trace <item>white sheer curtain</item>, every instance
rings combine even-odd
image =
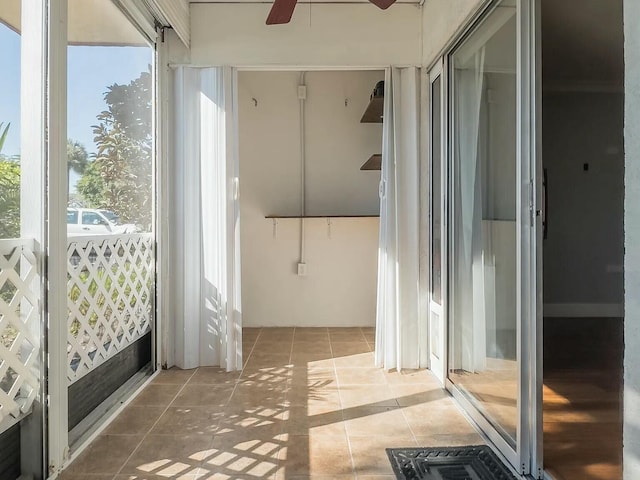
[[[420,330],[427,327],[420,324],[418,287],[419,269],[419,166],[420,70],[414,67],[408,68],[391,68],[386,72],[385,85],[382,163],[380,190],[380,227],[376,332],[376,365],[388,369],[417,368],[427,366],[420,363],[420,351],[428,346],[420,344]]]
[[[173,191],[174,204],[172,245],[175,294],[175,364],[181,368],[192,368],[200,366],[220,366],[233,371],[242,365],[239,260],[239,215],[237,189],[236,109],[234,103],[235,73],[229,68],[200,68],[180,67],[175,70],[175,145]]]
[[[456,291],[457,315],[461,320],[463,344],[473,348],[460,351],[462,368],[468,371],[484,370],[486,358],[485,293],[484,262],[482,256],[482,199],[479,154],[479,142],[481,106],[484,80],[485,47],[481,46],[473,55],[469,62],[469,67],[455,70],[455,78],[458,101],[456,108],[456,164],[454,169],[459,187],[459,204],[456,209],[459,213],[459,221],[455,224],[459,232],[455,254],[457,259],[457,272],[456,279],[458,286]]]

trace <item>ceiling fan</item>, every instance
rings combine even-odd
[[[292,17],[297,1],[298,0],[275,0],[266,21],[266,25],[283,24],[289,23]],[[384,10],[390,7],[397,0],[369,0],[369,2]]]

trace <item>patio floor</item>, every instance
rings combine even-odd
[[[217,368],[163,371],[69,467],[62,476],[62,480],[140,480],[163,479],[203,480],[232,479],[394,479],[384,448],[388,447],[443,446],[484,443],[428,370],[387,373],[373,366],[374,329],[368,328],[246,328],[243,332],[244,369],[240,372],[227,373]]]

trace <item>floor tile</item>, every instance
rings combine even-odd
[[[193,385],[197,384],[204,385],[234,385],[242,373],[238,371],[228,372],[221,368],[217,367],[202,367],[197,369],[197,370],[189,380],[188,384]]]
[[[119,473],[124,474],[154,474],[171,478],[180,475],[191,475],[199,473],[199,468],[203,461],[210,455],[213,437],[209,435],[177,435],[173,436],[163,435],[148,435],[131,456]]]
[[[58,478],[58,480],[112,480],[115,476],[112,474],[100,474],[96,475],[90,474],[75,474],[64,471]]]
[[[140,434],[144,434],[148,432],[158,420],[167,407],[162,406],[158,407],[150,406],[137,406],[129,406],[123,410],[113,422],[108,426],[104,432],[106,434],[127,434],[131,435]]]
[[[337,388],[329,386],[330,387],[305,387],[300,386],[296,387],[293,387],[286,392],[286,399],[289,406],[302,406],[323,405],[332,406],[336,408],[340,408],[341,402],[339,391]]]
[[[284,384],[289,383],[292,377],[292,368],[284,364],[284,366],[258,367],[246,367],[242,372],[238,380],[238,383],[243,384],[248,383],[262,387],[262,384]]]
[[[352,368],[336,367],[336,374],[339,386],[348,385],[386,385],[386,380],[381,370],[373,367],[369,368]]]
[[[182,385],[186,383],[196,371],[196,369],[183,370],[176,367],[174,367],[165,370],[161,370],[158,374],[152,381],[153,384],[175,384]]]
[[[138,474],[120,474],[115,476],[114,480],[169,480],[167,479],[176,480],[199,480],[199,474],[194,474],[162,475],[140,473]],[[91,480],[91,478],[87,478],[86,480]]]
[[[233,386],[226,385],[222,386],[202,385],[195,385],[187,384],[182,390],[175,399],[171,405],[175,407],[198,406],[208,406],[212,407],[219,406],[226,406],[234,390]]]
[[[324,435],[346,435],[346,431],[342,416],[342,411],[339,409],[327,412],[323,414],[310,414],[307,407],[291,407],[288,421],[285,426],[286,431],[291,435],[301,435],[305,436]]]
[[[220,435],[215,438],[208,456],[203,463],[202,469],[205,479],[214,478],[224,478],[224,474],[232,478],[240,478],[244,475],[254,478],[270,478],[274,476],[277,470],[279,452],[282,448],[284,443],[284,437],[280,436],[247,439],[241,434],[234,435]]]
[[[67,474],[116,474],[144,437],[140,435],[100,435],[91,444],[71,465]]]
[[[290,341],[285,342],[277,341],[259,341],[255,343],[251,352],[252,355],[260,355],[264,356],[269,355],[290,355],[292,348],[294,344]]]
[[[295,343],[301,341],[329,341],[329,334],[327,328],[317,328],[319,329],[312,328],[306,329],[296,329],[296,331],[293,338]]]
[[[318,367],[333,368],[334,365],[331,353],[296,352],[291,354],[291,364],[295,367]]]
[[[248,359],[245,365],[245,369],[255,369],[269,367],[273,368],[286,366],[290,364],[290,354],[286,353],[284,354],[252,354]]]
[[[334,358],[345,357],[371,352],[371,349],[368,343],[364,342],[355,342],[333,343],[332,341],[331,345],[332,353]]]
[[[340,395],[343,408],[349,408],[363,406],[398,406],[398,402],[387,385],[348,385],[340,388]]]
[[[140,406],[168,406],[173,400],[184,385],[167,384],[169,385],[159,384],[150,384],[132,401],[131,405]]]
[[[237,479],[306,480],[386,480],[394,478],[384,448],[481,443],[481,439],[429,371],[386,372],[374,366],[373,340],[374,328],[243,329],[246,366],[242,372],[228,373],[215,366],[186,371],[174,369],[163,371],[106,430],[111,434],[100,436],[67,470],[61,480],[155,480],[159,479],[200,480]]]
[[[344,412],[344,422],[349,436],[367,436],[388,435],[401,436],[410,438],[413,434],[405,418],[401,409],[392,407],[357,407]]]
[[[353,470],[346,436],[302,436],[290,435],[286,446],[281,450],[280,459],[281,471],[279,475],[285,474],[286,478],[297,475],[346,475],[353,474]]]
[[[431,436],[440,432],[452,435],[467,435],[475,432],[474,428],[469,423],[456,407],[437,408],[427,404],[423,404],[412,407],[403,407],[403,412],[411,429],[416,436]]]
[[[337,343],[350,343],[354,342],[367,343],[364,334],[360,330],[353,332],[333,331],[329,330],[329,337],[332,344]]]
[[[263,384],[257,389],[254,385],[242,384],[238,384],[235,389],[231,398],[230,403],[235,406],[269,407],[273,407],[283,405],[285,400],[286,390],[284,387],[276,385],[267,385]]]
[[[375,368],[375,358],[373,352],[367,352],[365,353],[355,354],[347,356],[337,357],[333,359],[336,368],[340,368],[344,367],[351,368]]]
[[[217,431],[220,420],[224,415],[221,406],[214,407],[190,406],[188,407],[169,407],[166,411],[159,419],[157,423],[150,432],[155,435],[190,435],[194,434],[213,435]]]
[[[391,464],[386,453],[386,448],[416,447],[417,444],[413,437],[404,436],[392,436],[378,435],[376,436],[349,436],[349,441],[353,458],[354,468],[358,475],[393,475]]]
[[[328,357],[330,357],[332,352],[331,345],[329,341],[298,341],[293,344],[292,354],[295,355],[299,353],[303,353],[316,354],[316,353],[323,354]]]

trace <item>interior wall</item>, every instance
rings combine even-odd
[[[637,25],[637,20],[640,16],[640,3],[636,0],[624,0],[625,77],[625,199],[624,203],[625,213],[625,262],[625,317],[624,404],[624,461],[623,468],[625,480],[640,478],[640,391],[640,160],[640,89],[640,30]]]
[[[307,276],[297,276],[297,269],[300,253],[300,219],[265,219],[266,215],[299,215],[301,210],[301,178],[299,104],[297,89],[300,72],[242,72],[238,74],[240,165],[243,321],[245,326],[371,326],[375,324],[378,237],[378,218],[333,218],[306,219],[305,226]],[[360,166],[374,153],[381,153],[382,124],[361,124],[360,120],[376,82],[384,78],[383,71],[306,72],[307,97],[306,106],[306,215],[377,215],[379,211],[378,187],[380,171],[361,171]]]
[[[547,238],[543,241],[544,261],[544,299],[546,316],[621,316],[623,297],[623,205],[624,192],[623,95],[619,93],[595,92],[545,92],[543,99],[543,162],[547,172]]]
[[[291,23],[284,25],[266,25],[265,21],[271,7],[271,3],[235,4],[191,4],[191,62],[195,64],[209,64],[243,66],[304,66],[345,67],[403,65],[419,65],[421,24],[419,6],[409,4],[397,4],[386,10],[382,10],[369,3],[355,4],[297,4]]]

